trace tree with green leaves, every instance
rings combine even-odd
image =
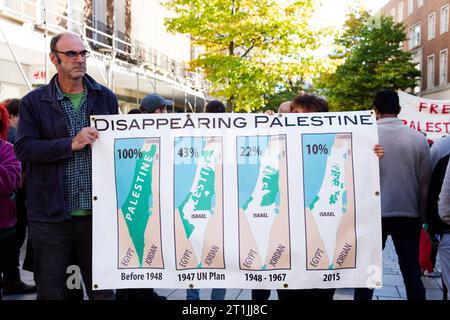
[[[332,110],[364,110],[371,109],[374,95],[380,90],[385,89],[403,90],[416,87],[421,74],[412,61],[412,54],[401,49],[406,38],[404,24],[394,22],[391,17],[383,16],[374,18],[366,11],[359,9],[350,12],[344,26],[343,33],[335,39],[336,50],[330,56],[331,60],[338,66],[334,73],[322,73],[315,82],[316,89],[327,98]]]
[[[203,72],[212,84],[212,95],[226,99],[229,110],[246,112],[260,110],[265,104],[266,97],[274,93],[277,89],[313,73],[320,63],[309,53],[318,47],[319,32],[310,27],[310,21],[315,8],[315,0],[282,1],[276,0],[169,0],[164,5],[175,13],[175,17],[166,19],[166,25],[169,31],[176,33],[190,34],[193,45],[203,48],[204,52],[190,63],[194,70]]]
[[[292,101],[297,94],[301,92],[305,92],[305,84],[300,78],[297,82],[293,83],[292,82],[282,87],[277,89],[275,93],[265,96],[266,103],[264,107],[260,111],[264,112],[268,110],[272,110],[276,113],[280,105],[284,102],[288,101]]]

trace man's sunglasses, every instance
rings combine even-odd
[[[68,58],[75,59],[80,55],[82,58],[86,58],[90,56],[90,52],[86,50],[83,50],[79,52],[75,51],[68,51],[64,52],[55,50],[52,52],[57,53],[58,53],[66,55]]]

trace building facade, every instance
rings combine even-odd
[[[56,71],[49,61],[48,54],[51,37],[59,32],[67,30],[80,34],[91,54],[88,60],[88,73],[115,92],[121,104],[122,113],[136,107],[145,94],[155,92],[175,102],[174,111],[202,111],[209,92],[209,83],[200,75],[187,71],[192,51],[189,36],[168,34],[164,25],[164,19],[171,14],[158,0],[0,0],[0,99],[20,97],[35,87],[47,83]]]
[[[413,61],[418,63],[418,67],[422,73],[422,77],[420,83],[414,91],[415,94],[432,99],[446,100],[450,99],[450,85],[448,56],[450,43],[450,32],[449,28],[450,16],[449,12],[450,0],[390,0],[380,11],[380,13],[388,16],[392,16],[396,22],[400,22],[405,23],[408,39],[404,44],[404,49],[413,52]]]

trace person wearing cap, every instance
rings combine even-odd
[[[167,107],[169,106],[173,106],[173,101],[164,99],[163,97],[155,93],[153,93],[145,96],[141,101],[139,110],[143,113],[167,113]]]
[[[404,125],[402,120],[397,117],[401,109],[397,92],[390,90],[382,90],[376,94],[373,107],[376,113],[378,127],[379,141],[385,149],[385,154],[380,163],[381,208],[382,224],[382,244],[383,250],[388,234],[392,237],[406,289],[407,300],[426,300],[425,291],[421,278],[421,271],[419,263],[419,240],[423,222],[425,221],[428,189],[431,176],[431,163],[429,146],[425,137],[419,132]],[[354,300],[371,300],[373,295],[373,289],[356,288]]]

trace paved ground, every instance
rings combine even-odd
[[[398,261],[392,241],[389,236],[383,255],[383,288],[375,290],[373,299],[380,300],[406,300],[406,293],[401,274],[397,263]],[[443,294],[443,290],[441,278],[421,277],[426,289],[427,300],[442,300]],[[235,289],[228,289],[226,295],[226,300],[251,300],[251,290]],[[162,289],[155,289],[159,294],[166,296],[170,300],[186,300],[186,290]],[[335,294],[334,300],[353,300],[353,289],[338,289]],[[23,295],[9,296],[4,297],[5,300],[35,300],[36,294]],[[22,271],[22,279],[29,284],[33,284],[33,274],[26,271]],[[203,300],[210,300],[211,289],[202,289],[200,292],[200,298]],[[270,300],[277,299],[277,292],[272,290]],[[439,268],[439,259],[436,266]]]

